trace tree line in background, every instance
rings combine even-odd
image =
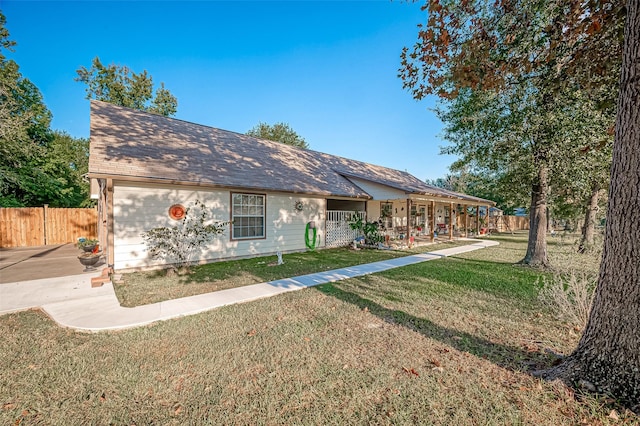
[[[35,84],[21,74],[18,64],[13,60],[7,58],[6,53],[12,51],[16,43],[10,39],[5,17],[0,11],[0,207],[21,207],[49,205],[53,207],[87,207],[93,204],[89,192],[88,171],[89,139],[73,137],[65,132],[51,129],[52,114],[45,104],[41,93]],[[86,98],[100,100],[122,106],[171,117],[177,112],[177,98],[162,84],[155,92],[152,76],[145,71],[137,74],[125,66],[103,65],[99,58],[95,56],[90,67],[80,67],[77,71],[76,81],[86,84]],[[307,142],[285,123],[277,123],[272,126],[265,123],[260,123],[246,134],[308,149]]]
[[[260,122],[255,126],[246,133],[246,134],[253,137],[265,139],[286,144],[300,148],[306,149],[310,148],[305,139],[296,133],[287,123],[281,122],[270,125],[266,123]]]

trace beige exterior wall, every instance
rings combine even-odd
[[[116,270],[159,266],[166,262],[149,258],[141,233],[155,227],[170,226],[177,223],[168,217],[168,210],[171,205],[179,203],[189,208],[198,199],[211,209],[215,221],[230,221],[230,212],[231,192],[253,193],[245,190],[206,190],[181,186],[167,186],[121,183],[115,182],[114,187],[114,266]],[[277,252],[298,251],[306,249],[304,236],[307,222],[314,220],[316,224],[319,246],[324,247],[324,231],[326,204],[325,198],[307,197],[275,193],[266,193],[266,238],[246,240],[231,240],[231,229],[227,228],[224,235],[217,237],[198,258],[192,260],[203,262],[229,258],[268,254]],[[297,211],[294,207],[296,201],[303,202],[303,211]]]
[[[380,201],[379,200],[367,201],[367,221],[375,221],[380,219],[381,211],[381,202],[389,202],[393,204],[392,213],[393,227],[397,227],[406,226],[406,198],[402,199],[389,199],[389,201],[384,200]],[[406,197],[404,193],[401,196]]]
[[[362,189],[367,193],[372,196],[373,199],[381,201],[399,199],[406,199],[407,195],[404,191],[393,188],[361,179],[350,177],[348,179],[353,183]]]
[[[381,212],[380,205],[381,207],[380,201],[375,200],[377,201],[367,201],[366,207],[367,215],[367,221],[371,221],[378,220],[380,216]]]

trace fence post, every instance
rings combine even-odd
[[[43,220],[44,221],[43,228],[44,236],[43,241],[44,239],[44,245],[47,245],[47,232],[48,212],[48,204],[44,204],[43,211],[44,209]]]

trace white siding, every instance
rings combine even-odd
[[[115,183],[114,189],[114,269],[124,269],[157,266],[165,262],[149,258],[141,233],[155,227],[170,226],[176,223],[168,217],[168,209],[173,204],[179,203],[189,207],[198,199],[211,209],[215,221],[230,221],[230,191],[222,190],[215,191],[172,186],[167,186]],[[265,238],[248,240],[231,240],[229,228],[224,235],[218,236],[196,261],[210,261],[228,258],[275,253],[277,251],[294,251],[306,249],[304,236],[307,222],[314,220],[318,229],[318,246],[324,246],[324,237],[325,199],[272,193],[266,194],[266,221]],[[303,209],[299,212],[294,209],[295,201],[302,201]],[[232,192],[244,192],[242,189]]]
[[[387,186],[361,179],[350,177],[348,179],[366,192],[376,200],[383,201],[397,199],[405,199],[409,196],[403,191]]]

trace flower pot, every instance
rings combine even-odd
[[[89,245],[81,246],[81,247],[84,252],[88,252],[91,253],[96,248],[97,244],[93,244],[95,245]]]
[[[94,266],[98,263],[102,254],[100,253],[85,253],[78,256],[80,262],[85,268],[83,272],[90,272],[96,270]]]

